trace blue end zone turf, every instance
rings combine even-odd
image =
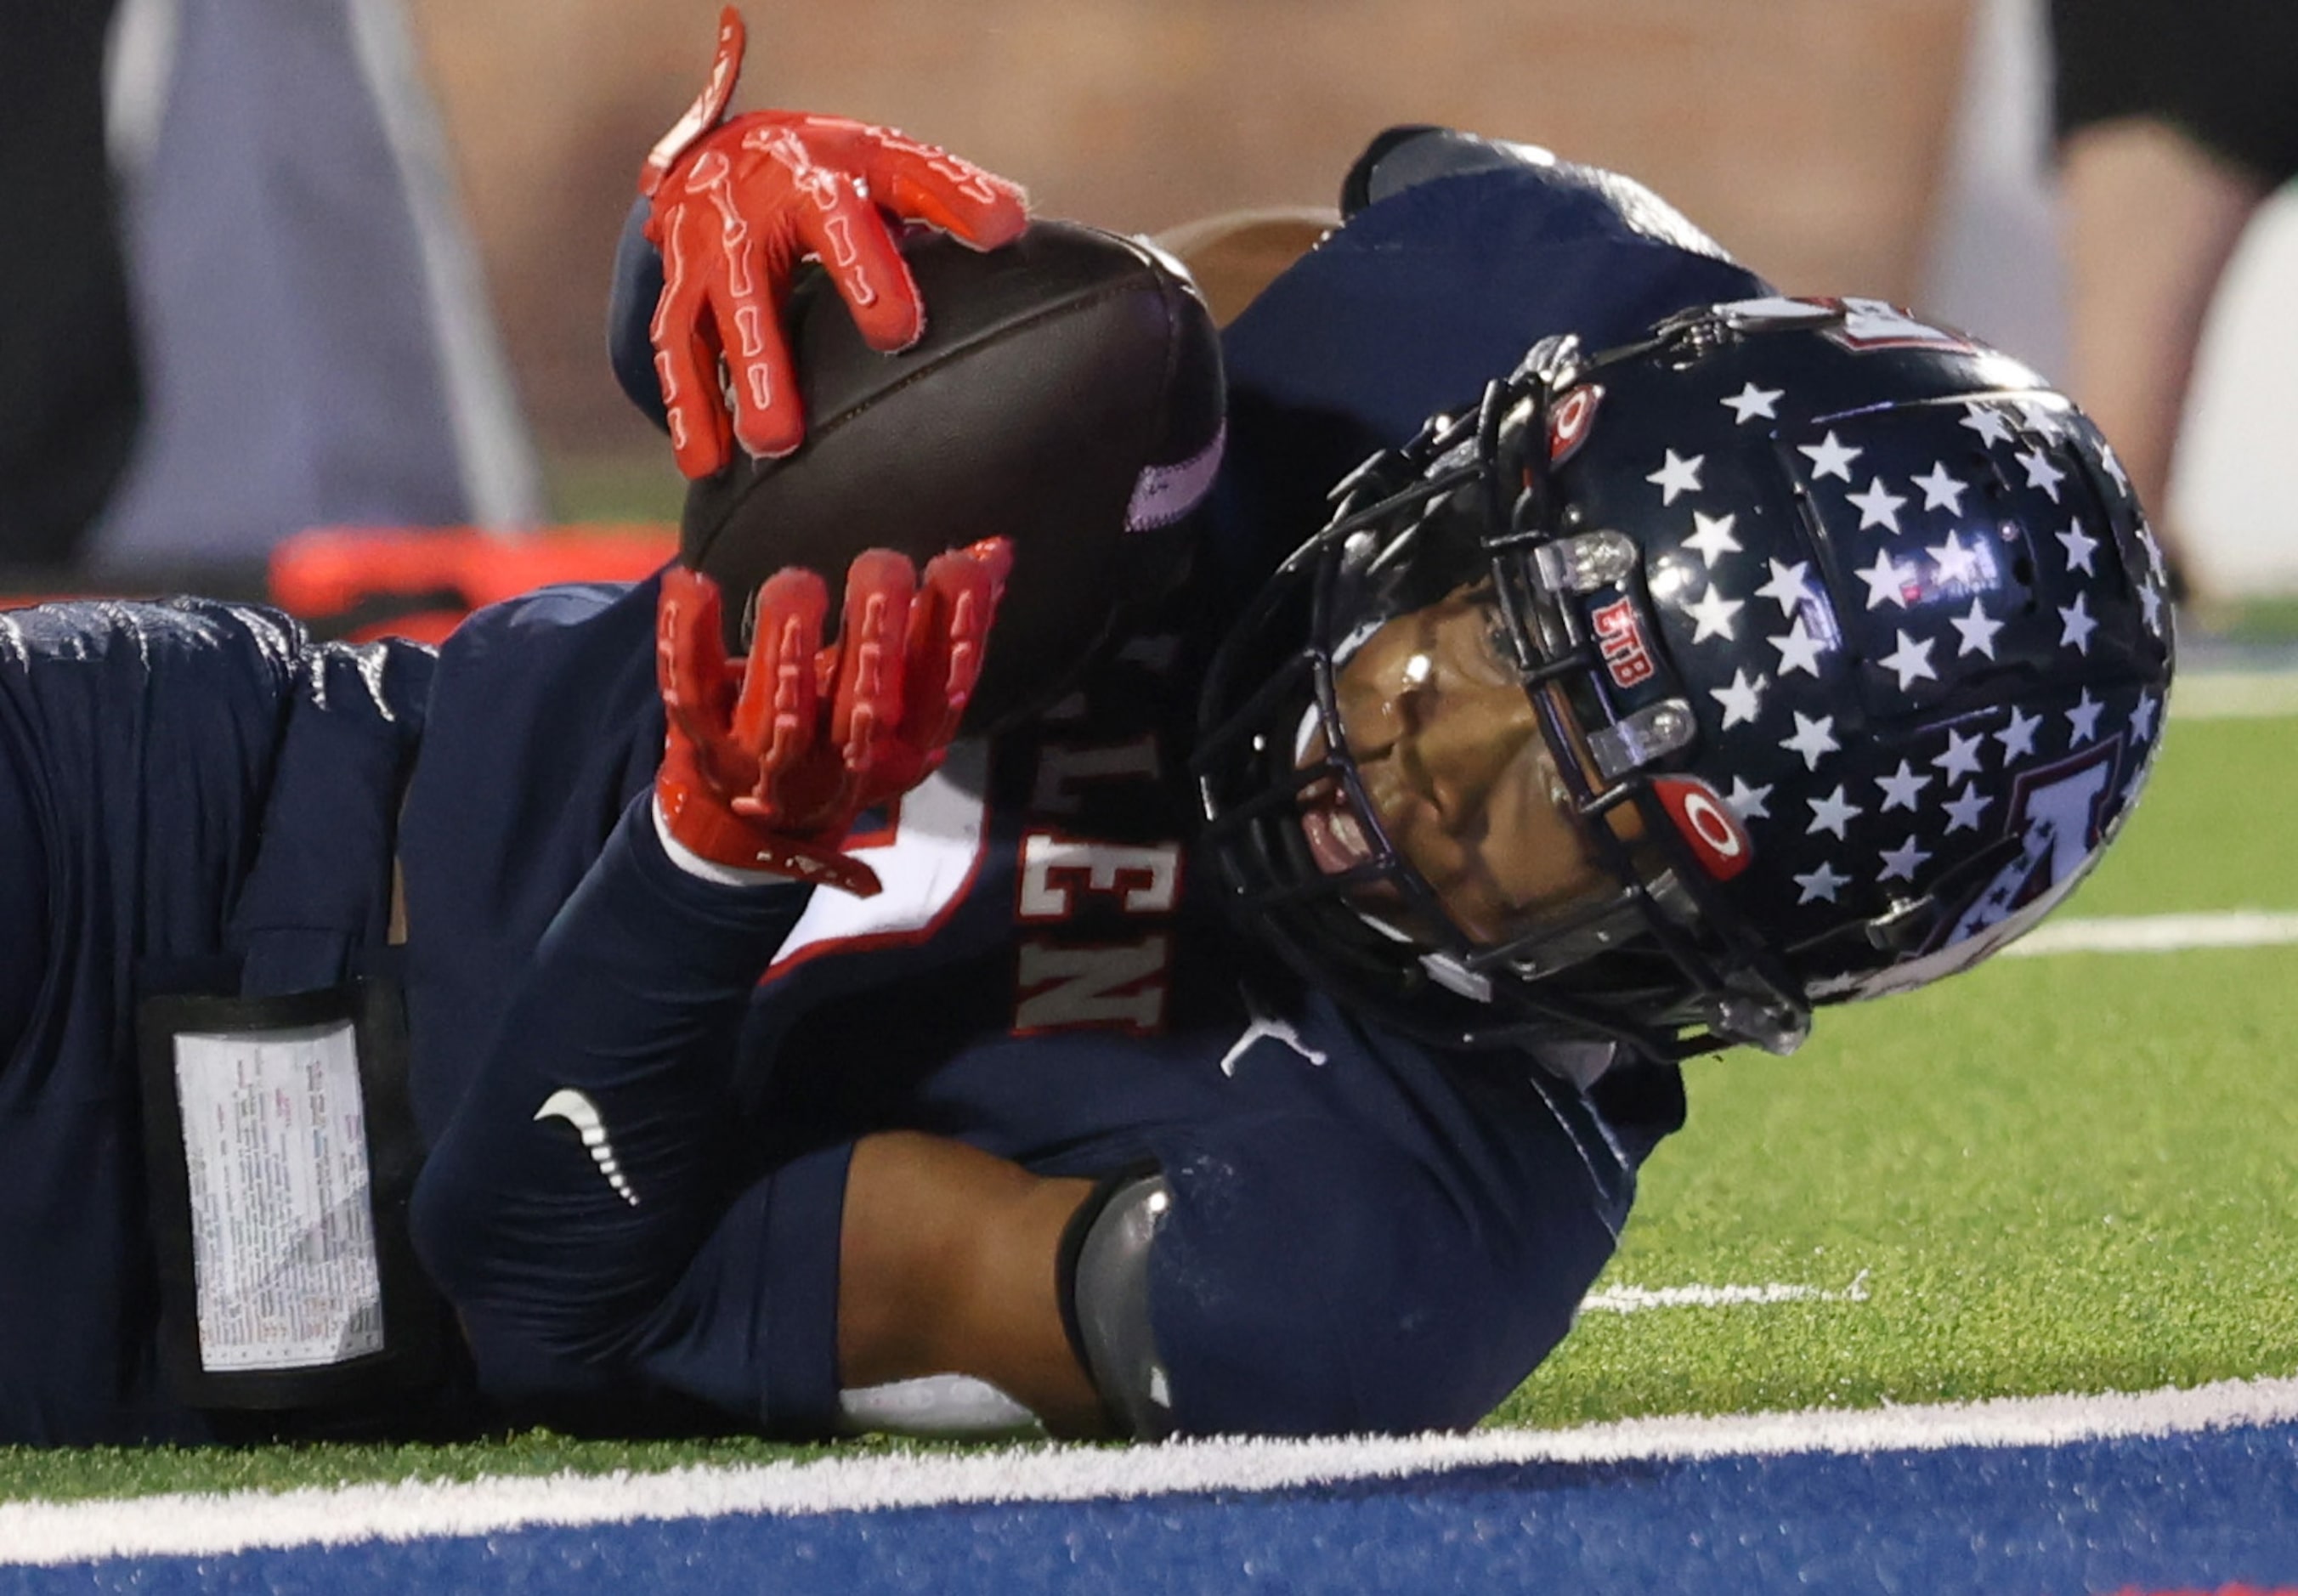
[[[130,1559],[0,1573],[0,1588],[28,1592],[426,1592],[621,1589],[656,1592],[1078,1592],[1558,1590],[1771,1593],[1790,1589],[1895,1592],[2126,1592],[2298,1584],[2298,1426],[2278,1426],[2057,1446],[1490,1467],[1306,1490],[654,1522],[197,1559]]]

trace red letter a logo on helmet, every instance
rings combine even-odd
[[[1728,881],[1744,870],[1752,859],[1752,841],[1740,819],[1710,786],[1694,778],[1670,776],[1655,778],[1653,786],[1665,808],[1707,873],[1717,881]]]

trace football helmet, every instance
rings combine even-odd
[[[2091,869],[2131,809],[2158,747],[2173,654],[2163,556],[2110,447],[2086,417],[2020,362],[1877,301],[1763,298],[1681,312],[1631,346],[1588,356],[1569,338],[1545,340],[1471,412],[1433,417],[1416,441],[1369,460],[1335,488],[1334,518],[1278,567],[1215,652],[1203,689],[1195,765],[1211,845],[1238,908],[1298,967],[1343,997],[1454,1046],[1593,1037],[1667,1059],[1743,1042],[1783,1054],[1803,1041],[1813,1005],[1910,988],[1973,964],[2032,926]],[[1527,701],[1542,742],[1513,813],[1566,822],[1591,881],[1472,917],[1426,867],[1373,778],[1360,666],[1381,651],[1400,724],[1431,658],[1390,646],[1404,616],[1470,612]]]

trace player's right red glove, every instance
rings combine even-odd
[[[976,682],[1012,555],[1007,542],[994,539],[931,559],[922,582],[908,558],[885,549],[864,551],[848,567],[839,639],[822,645],[829,590],[819,574],[798,566],[781,569],[758,590],[753,644],[747,662],[735,666],[723,654],[720,591],[713,579],[679,566],[665,574],[657,608],[657,672],[669,725],[655,794],[669,834],[691,853],[722,865],[831,884],[866,897],[880,889],[873,871],[839,848],[856,817],[913,788],[940,765]]]
[[[889,129],[840,118],[778,111],[753,112],[722,120],[740,71],[745,37],[740,12],[725,8],[712,74],[698,99],[648,156],[639,187],[653,202],[646,234],[662,253],[665,283],[649,330],[676,460],[686,476],[705,477],[725,467],[736,440],[753,454],[779,457],[802,442],[804,420],[781,318],[792,275],[804,256],[818,257],[870,345],[884,351],[906,348],[922,332],[924,310],[888,220],[927,222],[980,249],[1011,242],[1028,224],[1027,201],[1019,187],[940,149]],[[722,353],[732,381],[732,415],[719,385]]]

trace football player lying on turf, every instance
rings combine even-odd
[[[1225,501],[1184,587],[1036,719],[958,754],[855,854],[913,884],[864,903],[818,887],[724,888],[680,917],[583,889],[525,973],[525,997],[426,1170],[416,1226],[494,1393],[530,1399],[666,1386],[783,1432],[836,1428],[842,1392],[946,1372],[982,1381],[1064,1433],[1309,1432],[1467,1425],[1489,1411],[1561,1337],[1624,1222],[1637,1162],[1682,1115],[1676,1058],[1733,1042],[1792,1048],[1814,1005],[1910,987],[1971,963],[2032,923],[2089,866],[2144,777],[2168,673],[2159,579],[2142,521],[2097,434],[2023,368],[1878,305],[1781,300],[1633,185],[1455,135],[1386,138],[1351,179],[1349,223],[1271,286],[1229,329],[1232,451]],[[747,514],[762,465],[698,483],[685,528],[695,547],[781,534]],[[535,1105],[570,1087],[597,1104],[623,1179],[606,1181]],[[1269,575],[1337,469],[1452,403],[1411,445],[1359,471],[1331,522]],[[678,579],[665,612],[707,639]]]
[[[1792,1048],[1815,1005],[1913,986],[1969,965],[2036,922],[2094,863],[2145,780],[2170,670],[2160,575],[2142,518],[2094,430],[2023,367],[1874,304],[1779,299],[1641,189],[1512,147],[1427,130],[1384,138],[1350,177],[1344,226],[1274,282],[1228,328],[1229,459],[1180,587],[1142,600],[1051,703],[940,751],[1004,557],[973,555],[909,633],[892,565],[855,572],[834,668],[814,666],[816,587],[780,578],[723,593],[682,572],[631,590],[550,592],[483,613],[446,645],[421,694],[361,691],[416,675],[419,655],[322,656],[303,670],[371,735],[237,777],[255,799],[145,804],[136,772],[120,779],[144,824],[217,831],[257,865],[201,898],[102,865],[153,853],[99,844],[45,762],[25,760],[15,829],[43,828],[55,925],[131,909],[159,951],[213,952],[216,893],[265,909],[234,947],[278,990],[385,963],[372,895],[335,918],[265,897],[265,866],[390,838],[392,759],[415,756],[398,824],[414,1138],[426,1152],[409,1223],[424,1276],[385,1274],[416,1346],[434,1286],[467,1337],[434,1371],[374,1369],[399,1395],[302,1385],[289,1430],[352,1415],[405,1428],[426,1410],[817,1435],[872,1419],[916,1377],[955,1399],[1000,1393],[1060,1432],[1137,1435],[1404,1429],[1473,1424],[1547,1354],[1616,1244],[1642,1157],[1682,1121],[1681,1057],[1733,1043]],[[56,1267],[52,1289],[107,1342],[102,1369],[13,1328],[0,1381],[69,1373],[75,1410],[7,1389],[11,1433],[215,1434],[216,1404],[276,1393],[205,1369],[162,1386],[145,1284]],[[64,1171],[127,1139],[119,1093],[40,1091],[57,1040],[121,1013],[54,1005],[59,981],[124,979],[125,962],[65,932],[15,999],[30,1027],[0,1085],[49,1114],[48,1178],[0,1229],[17,1279],[23,1223],[105,1228],[115,1257],[142,1212],[107,1186],[95,1220],[54,1208]],[[796,533],[746,517],[832,458],[826,411],[820,437],[782,463],[740,459],[694,486],[686,533],[697,550]],[[9,654],[6,704],[57,754],[85,711],[26,716],[95,620]],[[166,769],[251,732],[166,702],[133,756]],[[1042,543],[1020,535],[988,658],[1037,637],[1021,587]],[[862,655],[926,679],[927,713],[896,707]],[[964,274],[926,285],[936,320],[963,321]],[[1325,485],[1381,443],[1323,528]],[[103,656],[131,683],[161,676],[119,644]],[[922,777],[842,839],[838,817]],[[346,791],[355,757],[384,773]]]

